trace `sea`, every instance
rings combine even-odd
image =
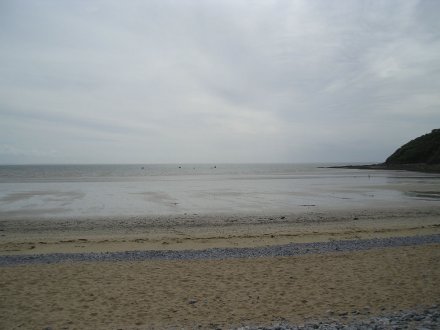
[[[145,216],[223,214],[259,214],[309,212],[330,210],[363,209],[395,207],[437,205],[440,201],[440,174],[399,171],[347,169],[326,167],[345,164],[141,164],[119,165],[107,164],[85,165],[0,165],[0,220],[23,219],[47,219]]]

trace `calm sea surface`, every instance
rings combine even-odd
[[[378,171],[318,168],[332,164],[190,164],[140,165],[42,165],[0,166],[0,220],[19,218],[60,218],[106,216],[133,216],[229,213],[242,214],[297,212],[332,209],[384,207],[398,207],[411,203],[417,206],[434,205],[439,202],[440,175],[394,171]]]

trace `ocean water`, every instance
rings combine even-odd
[[[159,165],[137,164],[133,165],[18,165],[0,166],[0,220],[24,218],[29,219],[53,218],[114,217],[199,214],[245,214],[309,212],[330,210],[395,207],[411,205],[417,206],[434,205],[440,201],[440,175],[411,172],[321,168],[332,164],[171,164]]]

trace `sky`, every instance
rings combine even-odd
[[[0,164],[53,163],[170,163],[381,162],[399,146],[440,126],[440,1],[414,1],[300,0],[296,1],[184,0],[131,1],[95,0],[76,1],[0,0]]]

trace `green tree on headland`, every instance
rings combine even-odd
[[[389,157],[387,159],[385,163],[387,165],[410,164],[427,164],[429,165],[440,164],[440,129],[434,129],[432,132],[419,137],[405,144],[398,149]]]

